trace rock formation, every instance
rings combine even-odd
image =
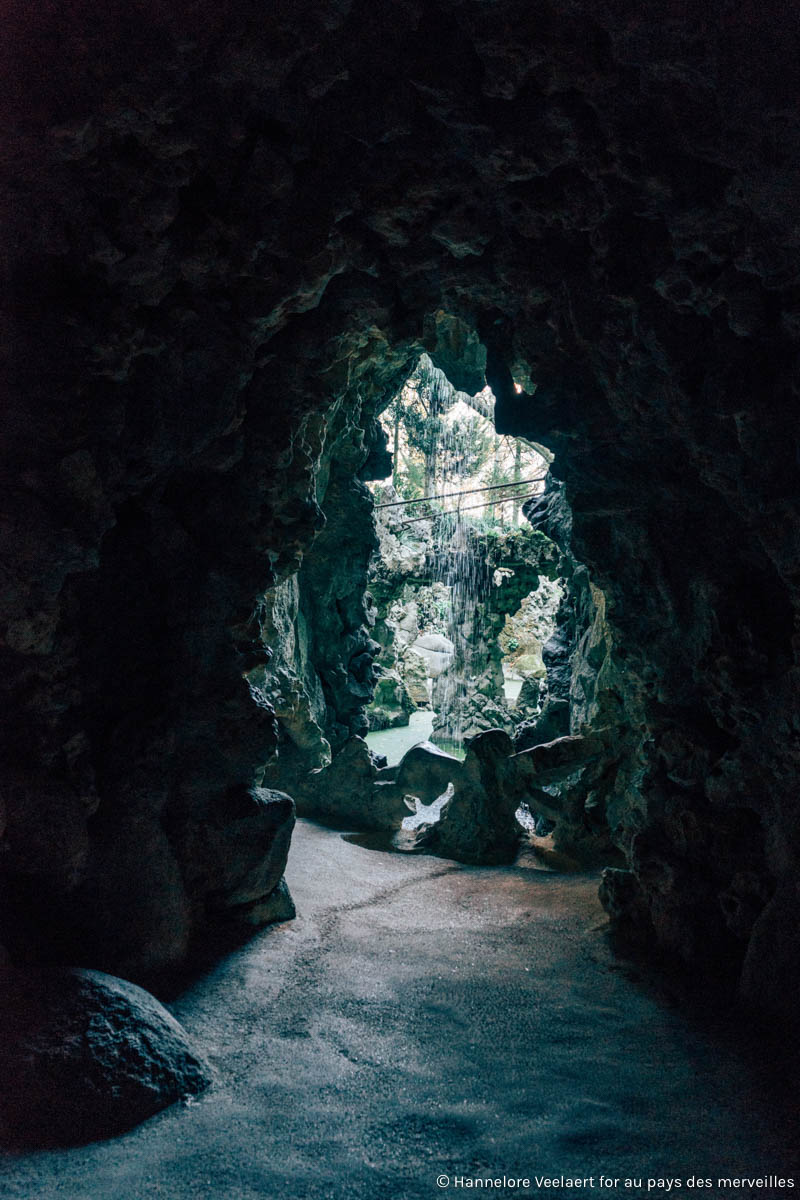
[[[436,709],[433,740],[448,744],[499,727],[511,733],[523,719],[523,711],[505,702],[501,631],[531,593],[541,585],[553,587],[562,560],[553,541],[528,527],[478,530],[466,525],[460,535],[466,564],[450,563],[452,517],[440,513],[414,519],[407,527],[407,512],[396,504],[394,488],[380,489],[379,501],[388,506],[377,511],[378,548],[370,568],[369,590],[376,606],[374,635],[382,647],[375,662],[381,672],[368,713],[371,730],[406,724],[416,706]],[[467,592],[442,581],[442,576],[457,577],[459,572],[468,573],[473,585]],[[537,690],[531,709],[538,712],[547,685]],[[423,677],[430,679],[430,699]]]
[[[457,647],[452,669],[434,684],[433,704],[438,713],[433,735],[434,740],[468,739],[497,727],[512,734],[523,715],[505,701],[503,654],[500,635],[510,615],[517,612],[525,599],[538,588],[541,580],[553,581],[561,570],[561,557],[554,543],[525,524],[519,528],[468,534],[466,539],[473,562],[469,569],[480,578],[474,594],[457,597],[453,617]],[[451,677],[460,674],[454,687]]]
[[[375,416],[426,348],[458,387],[493,387],[498,428],[548,445],[572,515],[571,550],[598,590],[578,629],[585,653],[586,720],[616,729],[615,744],[581,774],[574,824],[622,848],[631,874],[605,890],[613,909],[670,955],[779,1019],[795,1019],[798,940],[798,523],[797,365],[800,318],[798,23],[784,2],[665,7],[636,0],[351,3],[339,0],[248,1],[10,6],[2,51],[5,383],[0,460],[3,495],[2,937],[17,962],[80,961],[140,977],[180,960],[207,925],[277,884],[291,824],[290,802],[270,799],[362,733],[375,674],[366,573],[372,535],[364,478],[389,474]],[[274,644],[279,607],[298,639],[296,654]],[[266,872],[253,862],[253,842],[275,839]]]
[[[0,1136],[4,1144],[66,1144],[93,1140],[119,1133],[176,1101],[201,1093],[211,1082],[211,1069],[193,1047],[181,1026],[156,1000],[141,988],[96,971],[40,969],[26,972],[5,968],[0,975]]]

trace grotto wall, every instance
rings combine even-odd
[[[493,728],[512,732],[518,719],[505,700],[501,649],[499,637],[507,616],[517,611],[525,597],[538,587],[541,578],[557,579],[561,568],[561,557],[552,541],[524,524],[518,528],[486,532],[468,531],[462,546],[455,553],[456,562],[446,568],[453,575],[466,568],[476,577],[474,585],[461,593],[455,588],[453,620],[455,651],[450,669],[433,682],[433,706],[437,711],[432,739],[468,738]],[[465,568],[458,564],[458,555],[470,560]],[[449,680],[450,673],[456,676],[455,684]]]
[[[375,615],[367,593],[369,562],[377,545],[371,496],[359,477],[391,471],[391,458],[383,452],[382,432],[358,393],[347,395],[347,402],[335,405],[325,425],[325,440],[315,467],[314,486],[318,501],[325,506],[324,526],[307,547],[298,568],[264,596],[261,638],[271,651],[266,661],[247,676],[259,701],[277,715],[278,743],[265,768],[265,779],[295,794],[308,772],[326,766],[349,738],[366,733],[368,722],[364,709],[373,696],[376,671],[374,665],[380,646],[372,637]]]
[[[605,597],[605,622],[613,635],[624,786],[604,795],[606,821],[632,872],[606,881],[607,904],[633,929],[651,929],[664,950],[778,1016],[792,1017],[799,972],[796,621],[798,594],[797,446],[799,33],[791,8],[777,1],[689,5],[620,0],[291,1],[225,2],[71,4],[10,5],[2,54],[5,401],[0,411],[3,496],[2,937],[18,960],[57,957],[138,975],[179,959],[211,915],[260,904],[278,884],[291,826],[291,799],[262,783],[279,742],[274,703],[244,678],[269,661],[272,626],[263,598],[295,576],[324,523],[319,470],[338,413],[379,403],[423,347],[442,365],[460,349],[467,377],[485,360],[500,428],[549,445],[573,513],[573,550]],[[360,727],[356,695],[334,661],[313,665],[332,706],[313,715],[329,743]],[[355,591],[345,592],[341,631],[370,659]]]

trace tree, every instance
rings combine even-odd
[[[440,446],[440,453],[442,476],[446,482],[450,479],[464,479],[476,475],[484,466],[489,456],[492,446],[492,438],[486,420],[476,415],[472,415],[465,417],[456,417],[446,423]]]
[[[520,481],[530,465],[537,472],[543,464],[537,447],[517,439],[500,438],[493,430],[493,398],[488,390],[472,396],[456,390],[441,370],[437,369],[428,356],[423,355],[405,386],[392,400],[386,411],[386,421],[393,448],[393,482],[396,489],[406,500],[435,495],[444,489],[451,490],[452,481],[471,480],[491,486],[508,485],[502,500],[492,492],[484,498],[490,502],[487,517],[493,523],[498,515],[502,524],[510,509],[514,526],[519,526],[522,499],[528,489]],[[493,453],[493,461],[487,478],[486,465]],[[465,415],[463,406],[473,410]],[[474,508],[480,504],[476,496]]]
[[[521,473],[522,459],[522,444],[520,440],[516,438],[513,478],[514,484],[519,484],[522,477]],[[513,525],[518,528],[520,521],[521,500],[519,498],[519,488],[515,488],[514,491],[515,498],[513,512]]]

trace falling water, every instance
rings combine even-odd
[[[478,647],[483,637],[483,608],[488,585],[488,574],[480,552],[478,536],[470,519],[459,512],[445,514],[437,524],[436,530],[434,570],[435,577],[449,588],[451,600],[447,633],[454,646],[453,657],[447,669],[439,679],[435,691],[435,706],[438,711],[437,729],[450,740],[460,744],[463,739],[465,707],[475,675],[474,664]]]
[[[497,467],[497,442],[492,430],[494,398],[489,388],[473,396],[457,391],[443,372],[424,354],[407,386],[417,397],[426,418],[415,426],[415,450],[424,458],[423,496],[432,497],[435,515],[415,515],[401,520],[398,528],[423,520],[431,523],[432,545],[428,555],[426,576],[446,589],[450,601],[445,615],[446,632],[454,651],[445,671],[433,679],[431,701],[436,715],[433,732],[434,740],[454,752],[462,745],[469,724],[474,724],[476,696],[487,666],[488,604],[492,581],[485,535],[481,530],[481,518],[489,505],[512,504],[486,489],[484,468],[493,443]],[[399,462],[399,416],[394,426],[395,462]],[[392,523],[393,500],[384,519]],[[414,411],[412,399],[405,411]]]
[[[435,580],[445,585],[451,594],[447,633],[455,648],[450,665],[435,683],[434,704],[438,714],[436,729],[440,736],[459,745],[463,742],[466,702],[471,693],[479,649],[484,637],[484,612],[490,584],[490,578],[481,544],[482,540],[471,512],[462,512],[462,506],[470,506],[470,496],[445,501],[446,511],[435,520],[432,572]],[[465,452],[463,427],[459,430],[454,422],[445,418],[440,423],[436,455],[444,482],[442,493],[452,495],[469,488],[468,456]]]

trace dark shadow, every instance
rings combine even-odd
[[[393,843],[394,835],[390,831],[380,830],[345,833],[341,834],[342,840],[368,850],[386,853],[396,853],[397,850]]]

